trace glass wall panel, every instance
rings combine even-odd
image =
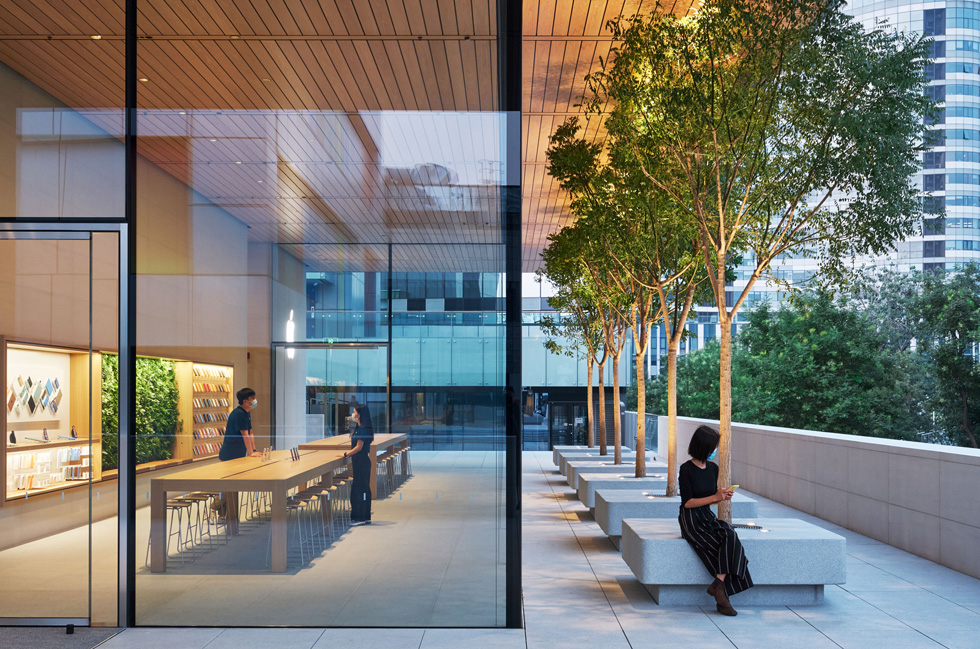
[[[381,0],[366,2],[354,22],[331,2],[251,4],[185,0],[179,9],[160,11],[154,0],[141,0],[139,128],[142,163],[138,180],[138,353],[166,364],[177,393],[154,457],[142,463],[149,483],[137,516],[140,565],[136,566],[137,623],[168,626],[498,626],[504,624],[504,243],[500,202],[505,119],[497,111],[495,3],[446,3],[411,20]]]
[[[0,426],[4,432],[0,469],[5,487],[0,500],[0,622],[39,623],[44,618],[73,620],[76,624],[116,625],[116,479],[112,469],[114,386],[104,381],[104,364],[115,352],[118,237],[114,234],[35,232],[0,232],[0,361],[0,381],[4,386],[4,404],[0,411]]]
[[[66,0],[17,0],[0,4],[0,218],[77,220],[124,218],[124,161],[122,140],[124,95],[124,12],[122,3],[96,4],[93,12]]]
[[[117,352],[119,240],[117,234],[87,232],[79,224],[88,220],[110,221],[124,219],[125,176],[122,134],[124,97],[124,3],[80,3],[63,0],[16,0],[0,3],[0,369],[4,398],[0,422],[4,437],[0,465],[5,489],[0,500],[0,624],[40,622],[45,617],[103,626],[117,625],[116,482],[111,466],[112,445],[104,426],[116,406],[103,386],[103,361]]]

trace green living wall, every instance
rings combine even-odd
[[[173,456],[174,444],[181,423],[179,417],[175,365],[173,361],[149,358],[137,358],[136,377],[136,464],[168,459]],[[102,366],[102,420],[103,435],[102,440],[103,470],[118,469],[119,414],[118,409],[118,355],[104,354]]]

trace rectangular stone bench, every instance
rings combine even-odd
[[[654,493],[647,489],[647,495],[642,491],[601,488],[596,490],[594,496],[594,517],[599,526],[617,548],[621,547],[622,521],[628,518],[639,518],[673,519],[676,523],[681,502],[680,496],[668,498],[664,496],[665,486]],[[758,501],[737,491],[732,500],[733,518],[755,520],[758,516]],[[717,513],[717,505],[712,505],[712,509]],[[587,473],[580,478],[581,485]]]
[[[611,445],[607,447],[607,456],[600,456],[600,450],[598,446],[592,448],[586,447],[578,447],[556,448],[553,452],[553,456],[554,464],[564,473],[563,463],[570,458],[610,457],[614,456],[614,449]],[[623,447],[621,452],[625,453],[635,454],[632,450],[627,447]],[[656,454],[650,453],[651,457]]]
[[[667,483],[666,472],[658,473],[648,465],[647,477],[641,478],[636,478],[633,472],[618,474],[580,472],[578,476],[578,486],[577,493],[579,500],[591,510],[595,509],[595,493],[597,489],[618,490],[627,490],[631,492],[640,492],[645,491],[659,493],[665,492]]]
[[[601,455],[597,451],[593,453],[575,454],[565,454],[559,457],[559,472],[563,475],[567,475],[567,462],[615,462],[615,455],[611,452],[605,456]],[[632,452],[623,450],[621,459],[625,462],[635,463],[636,454]],[[654,454],[648,453],[647,458],[649,462],[655,461]]]
[[[749,569],[755,586],[733,597],[733,605],[737,608],[741,605],[809,605],[822,603],[825,584],[842,584],[846,582],[846,539],[817,526],[797,519],[764,518],[751,521],[763,529],[736,529],[749,561]],[[712,577],[688,543],[681,537],[676,519],[625,519],[622,523],[622,557],[637,578],[660,605],[695,605],[714,606],[714,599],[705,592]],[[749,521],[734,519],[736,523]]]
[[[589,461],[576,461],[572,460],[567,463],[566,481],[574,490],[578,490],[578,474],[585,473],[635,474],[635,464],[633,460],[624,459],[622,464],[617,465],[612,458],[599,462]],[[647,473],[666,472],[666,465],[653,461],[647,460]]]
[[[564,452],[574,451],[575,452],[581,451],[582,452],[589,452],[594,449],[584,445],[577,446],[575,445],[557,445],[553,447],[553,463],[558,467],[560,455]],[[598,449],[596,446],[596,452]]]

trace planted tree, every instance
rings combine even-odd
[[[547,278],[556,289],[556,295],[548,298],[549,305],[556,310],[558,316],[542,318],[540,325],[542,330],[549,338],[546,342],[546,348],[553,353],[573,356],[578,351],[582,351],[587,363],[587,446],[592,449],[596,445],[593,406],[593,392],[594,370],[597,365],[601,378],[607,356],[601,320],[601,303],[594,290],[583,275],[579,249],[568,248],[569,237],[558,236],[553,238],[542,254],[544,266],[538,273],[538,279]],[[599,455],[607,453],[604,442]]]
[[[936,406],[940,421],[949,439],[960,445],[978,447],[980,432],[980,267],[976,264],[970,264],[950,275],[928,274],[924,277],[922,294],[917,310],[921,317],[923,350],[933,359],[936,376]]]
[[[783,255],[812,255],[826,278],[843,280],[849,260],[859,254],[882,254],[918,227],[923,197],[911,182],[924,136],[923,118],[934,106],[922,93],[929,41],[896,31],[868,30],[842,12],[840,0],[773,0],[764,4],[748,0],[708,0],[688,18],[675,18],[660,4],[651,17],[613,20],[611,26],[616,47],[609,65],[593,77],[594,107],[609,101],[615,108],[606,124],[611,137],[632,148],[639,170],[694,223],[720,321],[720,484],[730,484],[732,323],[756,282],[769,275],[770,262]],[[725,289],[725,269],[733,254],[744,252],[755,268],[743,287]],[[722,503],[721,517],[731,519],[730,503]]]
[[[607,320],[607,347],[612,355],[614,375],[618,383],[619,356],[624,347],[627,333],[633,337],[637,389],[643,392],[646,379],[646,356],[649,350],[651,326],[663,317],[670,336],[668,374],[672,378],[676,373],[675,361],[685,323],[700,285],[705,277],[696,239],[696,231],[638,170],[632,150],[610,140],[605,160],[601,155],[601,147],[578,136],[578,118],[571,118],[555,131],[548,152],[551,173],[572,196],[572,209],[584,219],[578,223],[589,233],[582,246],[590,251],[583,259],[592,282],[602,289],[615,316]],[[671,383],[668,402],[669,458],[668,496],[676,493],[674,433],[676,426],[676,387]],[[638,401],[636,477],[645,477],[645,403]],[[620,422],[617,399],[615,422]],[[598,110],[590,103],[590,111]]]

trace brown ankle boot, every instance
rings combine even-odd
[[[738,613],[732,606],[729,599],[723,582],[719,582],[718,586],[715,589],[713,595],[716,600],[716,609],[720,614],[728,616],[736,616]]]
[[[710,596],[715,597],[715,594],[718,587],[723,584],[719,579],[715,578],[707,588],[707,592]]]

